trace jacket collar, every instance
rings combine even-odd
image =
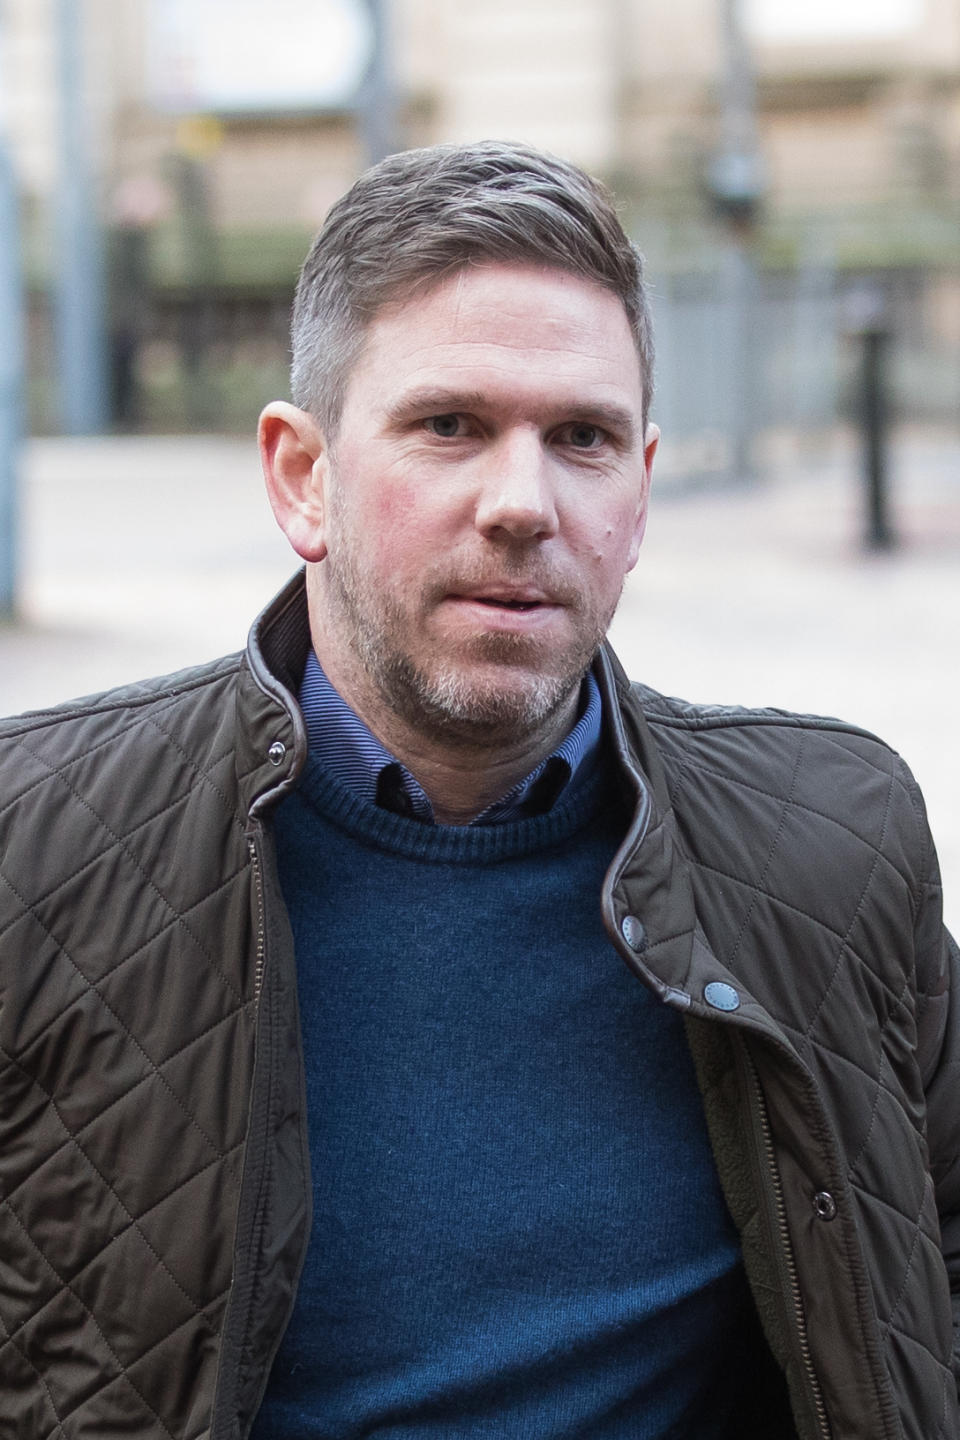
[[[299,571],[257,617],[251,628],[240,676],[238,699],[238,780],[249,818],[255,819],[294,787],[306,761],[308,748],[307,733],[296,697],[310,645],[310,637],[304,570]]]

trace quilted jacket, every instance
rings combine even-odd
[[[0,1437],[4,1440],[238,1440],[249,1432],[292,1302],[311,1220],[304,1095],[292,941],[275,873],[269,810],[295,783],[307,742],[294,694],[309,642],[301,579],[263,612],[245,655],[0,725]],[[960,1270],[960,1032],[949,971],[959,957],[941,925],[936,864],[916,786],[898,758],[875,738],[839,723],[766,711],[694,708],[630,685],[607,650],[596,665],[623,783],[636,797],[634,819],[604,884],[603,909],[612,943],[644,984],[685,1016],[718,1166],[767,1338],[788,1379],[796,1435],[805,1440],[945,1440],[960,1436],[952,1358],[951,1288]]]

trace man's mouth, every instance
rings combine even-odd
[[[521,587],[511,586],[502,588],[497,586],[480,591],[466,591],[454,596],[453,598],[482,605],[488,608],[524,613],[543,608],[554,608],[558,602],[537,587],[527,586]]]
[[[436,596],[436,601],[456,626],[464,626],[469,634],[477,633],[534,637],[551,635],[564,616],[576,611],[575,596],[561,584],[547,584],[541,579],[459,577]]]
[[[471,598],[483,605],[495,608],[524,612],[533,610],[540,607],[543,602],[538,600],[528,601],[510,598],[503,599],[491,597],[477,596]]]

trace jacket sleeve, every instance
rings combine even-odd
[[[942,921],[940,878],[934,848],[924,823],[928,853],[916,914],[917,1054],[927,1098],[927,1139],[941,1229],[941,1244],[951,1288],[954,1327],[953,1364],[955,1377],[960,1385],[960,950]]]

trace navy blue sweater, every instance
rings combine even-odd
[[[259,1440],[362,1437],[620,1437],[624,1440],[706,1440],[735,1435],[747,1301],[737,1241],[719,1189],[681,1023],[628,972],[601,925],[600,886],[627,821],[599,778],[546,815],[490,828],[433,827],[379,810],[332,781],[311,761],[298,792],[282,803],[276,821],[281,880],[294,931],[305,1042],[314,1198],[314,1228],[293,1319],[280,1350],[254,1436]]]

